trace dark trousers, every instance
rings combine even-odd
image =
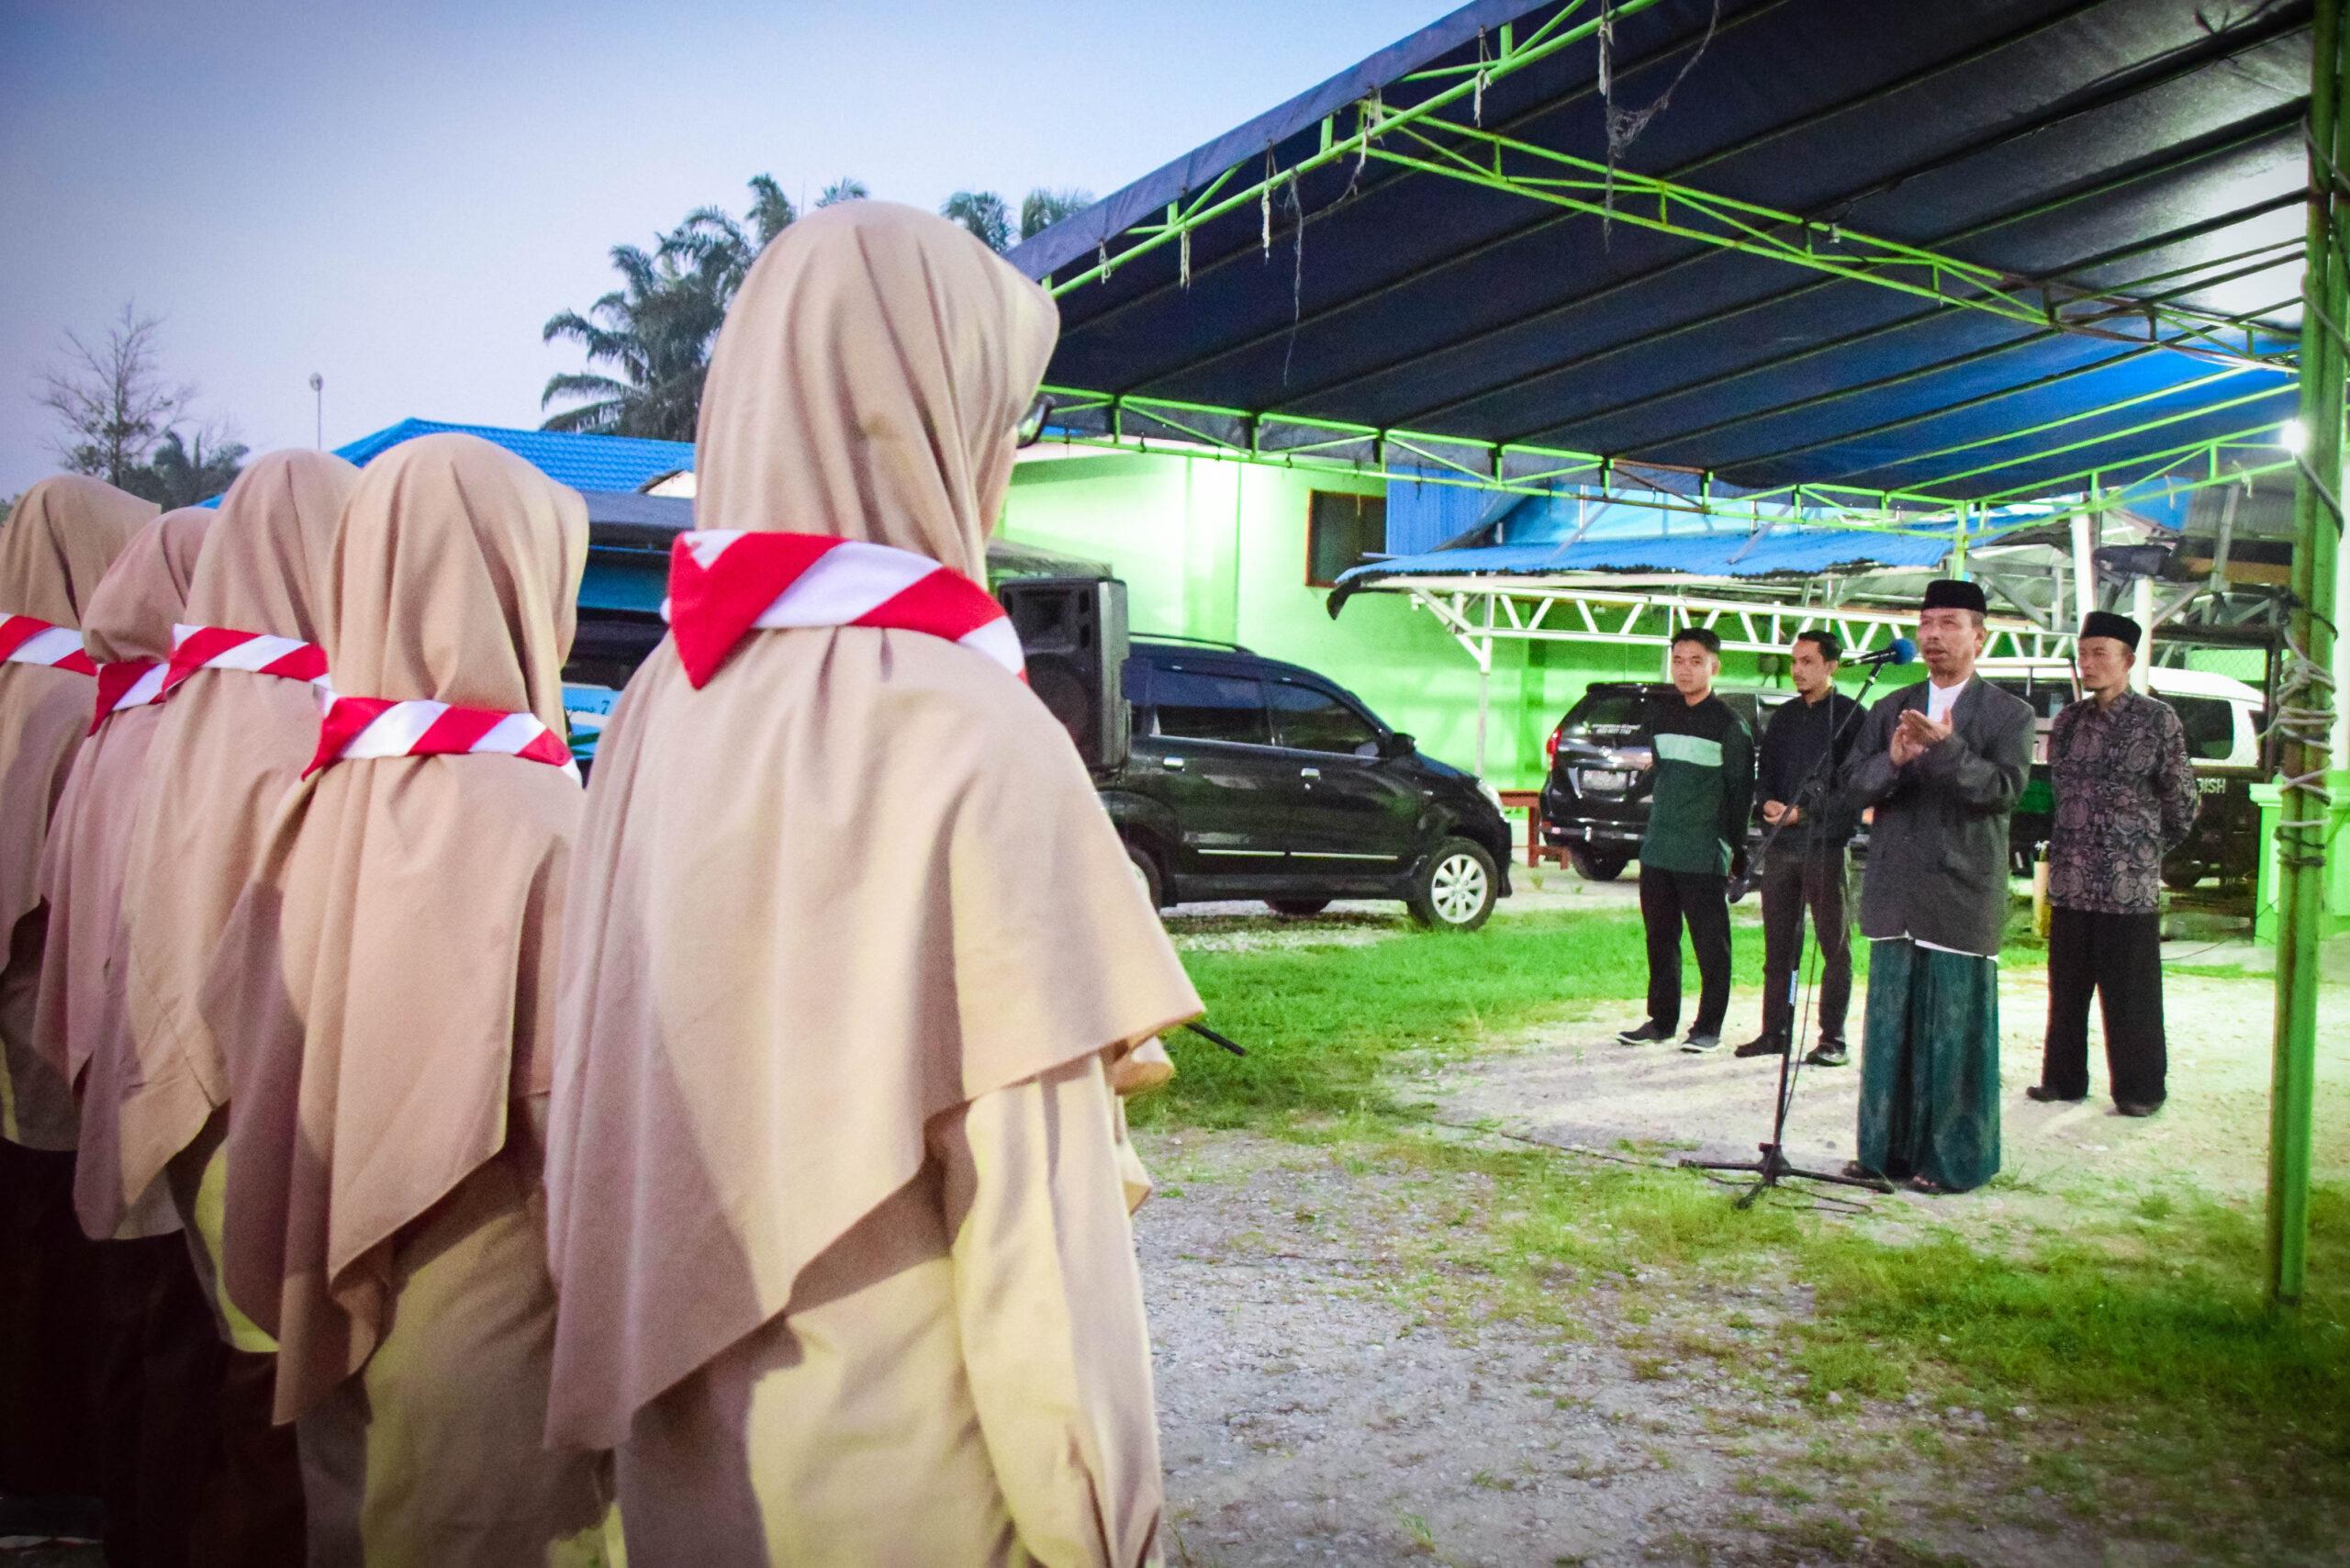
[[[1639,880],[1639,899],[1645,931],[1649,972],[1648,1010],[1651,1020],[1668,1032],[1677,1026],[1682,1004],[1681,933],[1685,923],[1697,959],[1703,988],[1694,1034],[1718,1035],[1726,1011],[1730,985],[1731,943],[1725,876],[1680,873],[1642,866]]]
[[[110,1568],[173,1568],[219,1562],[197,1539],[196,1524],[210,1477],[217,1469],[221,1381],[229,1355],[196,1280],[184,1237],[171,1235],[96,1243],[98,1290],[95,1415],[102,1437],[101,1495],[106,1506],[106,1556]]]
[[[1846,848],[1841,844],[1811,847],[1801,846],[1774,846],[1765,859],[1759,886],[1765,929],[1765,983],[1762,1033],[1784,1040],[1792,1037],[1799,953],[1807,908],[1821,958],[1818,1005],[1819,1039],[1842,1043],[1852,992],[1852,958]]]
[[[0,1493],[43,1498],[97,1496],[101,1447],[93,1415],[97,1280],[95,1246],[83,1236],[73,1203],[74,1152],[34,1150],[0,1139]]]
[[[2166,1061],[2157,913],[2098,913],[2059,907],[2053,909],[2048,955],[2049,1010],[2042,1083],[2067,1099],[2085,1096],[2088,1092],[2087,1014],[2093,991],[2101,1002],[2110,1090],[2115,1101],[2154,1104],[2165,1099]]]

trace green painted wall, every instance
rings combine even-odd
[[[1398,595],[1367,594],[1352,598],[1336,622],[1326,613],[1327,590],[1306,585],[1308,496],[1315,489],[1382,494],[1382,482],[1181,455],[1114,454],[1024,463],[1016,470],[1002,532],[1010,539],[1108,563],[1128,585],[1133,631],[1225,640],[1314,669],[1352,689],[1391,725],[1416,734],[1427,754],[1466,768],[1475,762],[1479,675],[1472,656],[1432,618]],[[1505,642],[1495,649],[1486,775],[1499,788],[1531,788],[1541,779],[1543,742],[1560,716],[1593,679],[1661,678],[1663,656],[1653,648]],[[1731,660],[1725,679],[1752,679],[1751,660]]]

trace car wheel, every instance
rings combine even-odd
[[[1153,910],[1160,910],[1168,907],[1165,900],[1163,878],[1152,855],[1129,840],[1125,845],[1132,872],[1145,892]]]
[[[1270,899],[1265,902],[1273,912],[1283,916],[1297,917],[1310,916],[1320,913],[1326,909],[1331,901],[1327,899]]]
[[[1569,847],[1570,861],[1578,876],[1587,880],[1610,881],[1617,879],[1627,868],[1629,860],[1626,857],[1594,851],[1586,846],[1577,845]]]
[[[1460,931],[1475,930],[1486,922],[1496,901],[1498,879],[1493,857],[1483,847],[1465,838],[1448,838],[1427,857],[1417,877],[1407,906],[1414,920],[1422,926]]]

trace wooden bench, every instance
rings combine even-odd
[[[1546,844],[1543,839],[1540,809],[1540,791],[1537,790],[1503,790],[1498,792],[1506,810],[1522,810],[1526,812],[1527,829],[1526,864],[1530,868],[1539,868],[1546,860],[1563,867],[1570,863],[1567,847]]]

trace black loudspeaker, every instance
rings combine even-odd
[[[1128,749],[1131,714],[1122,690],[1122,675],[1128,650],[1127,585],[1116,578],[1032,577],[1001,581],[996,593],[1010,617],[1024,652],[1030,686],[1068,731],[1090,769],[1111,770],[1125,765]]]

